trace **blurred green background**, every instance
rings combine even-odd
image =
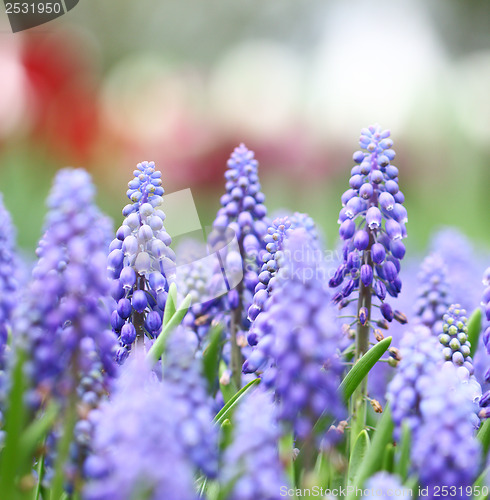
[[[409,218],[407,244],[422,249],[433,230],[442,225],[457,225],[480,246],[490,246],[490,2],[478,1],[400,1],[241,0],[225,1],[139,0],[83,0],[68,14],[44,26],[13,35],[9,34],[4,13],[0,21],[0,190],[18,228],[18,242],[31,253],[41,233],[45,199],[55,171],[65,166],[87,167],[97,183],[99,205],[119,223],[125,199],[125,188],[137,161],[155,160],[163,173],[166,192],[191,187],[203,224],[211,224],[224,188],[223,174],[229,154],[241,141],[255,151],[270,212],[280,208],[309,212],[325,230],[331,243],[336,236],[340,195],[346,188],[360,129],[375,122],[392,131]]]

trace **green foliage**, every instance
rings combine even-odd
[[[346,400],[348,400],[367,375],[372,368],[390,346],[392,337],[387,337],[373,347],[361,358],[357,362],[348,373],[342,382],[339,388],[342,392]]]
[[[469,319],[468,324],[468,340],[471,345],[470,352],[470,356],[473,358],[478,347],[479,339],[480,334],[482,326],[482,312],[479,306],[472,314]]]

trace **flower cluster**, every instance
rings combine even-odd
[[[218,429],[212,420],[211,403],[206,391],[205,381],[202,375],[200,360],[195,358],[195,349],[192,341],[196,339],[192,333],[183,328],[179,328],[173,333],[168,342],[164,367],[164,379],[167,391],[172,400],[173,408],[177,423],[176,436],[192,462],[209,476],[216,477],[218,466]]]
[[[485,287],[481,304],[483,308],[487,325],[483,334],[483,339],[487,354],[490,354],[490,325],[488,324],[490,321],[490,267],[484,272],[483,283]],[[480,418],[490,418],[490,390],[487,390],[480,400],[481,412],[480,410]],[[485,382],[490,382],[490,366],[485,374]]]
[[[267,229],[267,233],[264,237],[266,252],[263,256],[264,263],[258,276],[259,283],[255,286],[255,293],[253,299],[253,303],[250,307],[248,313],[248,318],[252,321],[254,321],[262,309],[273,287],[274,277],[279,267],[278,263],[286,239],[293,229],[291,220],[287,217],[275,219]],[[257,342],[249,336],[249,343],[254,346]]]
[[[377,297],[381,303],[381,312],[384,320],[391,322],[394,318],[402,322],[407,321],[403,315],[393,310],[385,300],[387,293],[393,297],[398,297],[402,284],[399,275],[401,259],[405,256],[405,247],[401,240],[406,236],[407,211],[403,206],[404,196],[398,185],[398,169],[389,163],[395,158],[395,153],[391,148],[394,142],[389,138],[390,132],[376,125],[362,130],[360,141],[363,151],[357,151],[353,157],[356,164],[351,170],[350,187],[342,196],[342,208],[339,215],[339,235],[344,242],[342,263],[329,283],[332,288],[336,288],[346,282],[341,290],[332,299],[343,308],[349,303],[349,297],[356,291]],[[363,303],[360,307],[365,307],[370,314],[370,307]],[[365,324],[370,318],[359,318]]]
[[[420,405],[421,423],[414,436],[412,450],[412,461],[420,480],[421,486],[429,488],[429,498],[437,498],[437,491],[435,487],[447,486],[466,487],[472,485],[478,473],[481,452],[479,443],[474,436],[474,410],[469,393],[470,387],[460,381],[456,368],[451,364],[444,364],[442,369],[434,372],[430,381],[423,388]]]
[[[161,205],[163,192],[161,174],[155,167],[154,162],[141,162],[134,172],[134,179],[128,183],[127,197],[133,202],[125,206],[122,212],[125,217],[123,224],[116,232],[116,238],[112,241],[107,265],[110,275],[113,279],[112,294],[117,303],[111,317],[112,328],[119,338],[120,346],[117,356],[119,362],[124,361],[137,337],[144,343],[144,337],[154,338],[160,333],[169,285],[175,273],[175,255],[170,246],[171,238],[164,228],[165,213],[157,207]]]
[[[176,438],[176,415],[173,411],[172,398],[166,393],[162,384],[155,380],[146,366],[139,359],[135,359],[132,363],[128,363],[117,382],[112,398],[91,415],[95,428],[93,447],[93,454],[85,461],[85,474],[90,479],[85,489],[84,496],[85,500],[110,500],[114,499],[129,500],[137,498],[156,500],[167,498],[177,498],[181,500],[195,500],[192,471],[181,443]]]
[[[78,378],[91,371],[94,364],[93,352],[100,362],[106,375],[114,375],[114,364],[115,339],[109,328],[109,316],[100,301],[109,294],[109,284],[106,273],[106,247],[108,223],[93,203],[95,191],[89,175],[82,169],[66,169],[59,172],[48,199],[48,211],[45,233],[37,249],[38,260],[33,272],[33,277],[26,298],[16,317],[15,327],[19,334],[17,347],[28,352],[27,375],[38,391],[31,394],[31,401],[36,405],[47,391],[54,391],[61,395],[66,395],[78,385]]]
[[[3,204],[3,200],[0,194],[0,226],[2,230],[0,233],[0,288],[2,291],[0,298],[0,370],[3,364],[2,360],[3,354],[7,341],[8,329],[11,323],[13,311],[17,301],[18,290],[19,286],[18,282],[19,268],[19,263],[15,253],[15,234],[10,215]]]
[[[415,303],[414,310],[415,315],[414,320],[421,323],[430,328],[434,335],[439,335],[442,331],[442,317],[446,312],[451,303],[450,294],[450,286],[447,277],[447,268],[442,258],[439,254],[435,253],[426,257],[422,263],[418,277],[420,283],[417,292],[417,299]]]
[[[465,367],[471,377],[474,372],[472,357],[470,356],[471,346],[468,337],[467,317],[466,312],[459,304],[452,304],[449,308],[447,312],[443,317],[443,332],[439,336],[439,341],[444,347],[443,354],[446,361],[452,361],[456,366]]]
[[[280,464],[278,450],[279,431],[277,424],[274,407],[269,395],[259,390],[255,390],[240,406],[236,413],[236,423],[234,439],[224,456],[223,467],[221,479],[223,484],[231,489],[228,500],[277,500],[281,487],[287,485],[287,480]]]
[[[325,288],[319,270],[322,265],[317,253],[311,251],[311,239],[305,229],[295,229],[289,237],[285,254],[285,261],[277,275],[277,285],[273,289],[267,309],[260,315],[268,326],[267,335],[263,336],[245,364],[244,371],[252,371],[272,365],[262,375],[266,386],[274,390],[279,407],[279,419],[292,426],[299,438],[304,439],[311,434],[316,421],[324,412],[335,418],[341,418],[344,413],[344,407],[337,389],[343,369],[338,353],[338,327],[334,311],[330,303],[330,297]],[[302,255],[305,260],[294,260],[296,255]]]
[[[226,182],[226,193],[221,198],[221,205],[213,225],[214,230],[209,239],[212,247],[220,247],[223,243],[227,243],[230,228],[238,240],[238,251],[233,251],[226,256],[227,268],[240,267],[243,273],[243,282],[239,285],[237,290],[232,290],[229,298],[230,308],[235,309],[242,308],[245,313],[244,320],[246,320],[246,313],[252,302],[252,295],[258,282],[258,274],[261,264],[261,256],[265,249],[263,238],[268,228],[267,210],[264,204],[265,196],[261,190],[258,174],[258,163],[253,153],[242,144],[234,150],[228,162],[228,169],[225,174]],[[239,297],[235,296],[238,291]]]
[[[315,223],[312,218],[305,214],[296,212],[291,216],[276,218],[268,228],[267,233],[264,237],[264,241],[266,245],[266,252],[261,256],[264,262],[258,276],[259,282],[256,286],[252,304],[248,311],[248,318],[253,322],[258,316],[270,294],[274,286],[275,276],[279,268],[286,240],[293,229],[304,228],[311,237],[312,242],[317,242],[319,238]],[[257,342],[257,332],[251,330],[248,337],[249,344],[254,346]]]
[[[413,332],[409,332],[403,337],[400,347],[401,360],[397,367],[397,371],[388,388],[387,398],[391,406],[392,417],[395,427],[394,436],[397,440],[401,437],[402,424],[407,425],[412,432],[420,425],[421,419],[420,405],[422,392],[426,386],[432,384],[432,377],[436,368],[442,364],[442,348],[436,339],[427,327],[419,325],[413,328]]]

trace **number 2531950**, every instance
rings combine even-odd
[[[49,2],[45,3],[31,2],[33,3],[25,2],[16,2],[12,3],[6,3],[6,13],[9,14],[58,14],[62,13],[62,8],[61,3],[57,2]]]

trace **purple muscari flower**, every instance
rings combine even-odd
[[[422,263],[418,277],[420,285],[417,291],[417,299],[415,303],[414,310],[415,315],[414,320],[418,323],[422,323],[432,330],[433,335],[439,335],[442,331],[442,318],[451,303],[450,294],[450,288],[447,276],[447,268],[443,260],[439,254],[430,254]]]
[[[213,247],[224,242],[228,244],[226,229],[231,226],[239,243],[241,254],[243,272],[255,272],[258,276],[261,263],[260,259],[266,245],[263,238],[267,231],[268,221],[266,215],[267,211],[264,205],[265,197],[261,190],[258,174],[258,162],[254,158],[254,154],[242,144],[234,150],[228,162],[228,169],[225,174],[226,182],[226,193],[221,199],[222,208],[218,211],[214,224],[215,231],[210,235],[210,242]],[[255,285],[248,290],[253,293]],[[246,303],[245,307],[247,311],[250,304]],[[238,217],[243,214],[247,214],[247,217]],[[244,244],[247,238],[247,249]]]
[[[271,365],[263,375],[264,384],[274,390],[279,407],[279,419],[293,427],[297,435],[303,439],[311,434],[316,421],[324,411],[336,419],[344,415],[344,405],[337,391],[342,371],[342,364],[338,354],[339,330],[329,295],[326,291],[321,277],[323,269],[318,253],[311,251],[311,240],[304,230],[296,229],[289,236],[285,253],[285,263],[277,275],[277,285],[272,292],[267,308],[260,316],[263,336],[245,364],[244,371],[251,371],[268,365],[264,360],[270,360]]]
[[[236,419],[232,442],[225,452],[220,480],[225,488],[232,488],[227,498],[231,500],[279,500],[281,487],[289,485],[280,460],[278,448],[279,431],[277,424],[275,409],[269,395],[258,389],[249,395],[240,406],[235,415]]]
[[[396,440],[400,439],[402,423],[405,422],[413,433],[417,429],[421,421],[420,400],[422,391],[426,385],[432,384],[432,374],[443,364],[442,353],[442,348],[435,337],[431,336],[430,330],[421,325],[413,326],[413,332],[408,332],[404,335],[400,345],[400,353],[402,358],[398,366],[398,370],[388,387],[387,398],[390,403],[393,421],[395,425],[394,435]]]
[[[193,470],[186,456],[186,452],[176,433],[181,406],[181,402],[175,401],[166,390],[164,384],[159,383],[141,359],[135,359],[125,367],[117,383],[110,402],[104,403],[99,410],[92,412],[91,419],[95,428],[93,444],[93,453],[85,462],[84,469],[88,479],[83,496],[87,500],[101,500],[145,498],[154,500],[176,498],[180,500],[195,500],[197,496],[193,486]]]
[[[372,476],[366,483],[365,490],[369,490],[367,497],[374,497],[380,499],[391,499],[396,493],[401,495],[404,490],[400,478],[397,476],[384,472],[379,472]],[[407,488],[406,493],[408,494],[409,490]]]
[[[490,355],[490,267],[484,272],[483,283],[485,287],[481,304],[484,314],[484,318],[486,321],[486,328],[484,328],[483,339],[487,354]],[[481,399],[480,404],[481,408],[480,415],[481,418],[490,418],[490,390],[487,390]],[[485,375],[485,382],[490,382],[490,366]]]
[[[243,355],[239,346],[245,338],[245,332],[249,327],[248,311],[252,303],[253,294],[259,279],[260,268],[263,262],[262,255],[266,252],[264,239],[269,222],[265,205],[265,195],[262,193],[258,175],[258,163],[253,153],[242,144],[235,149],[227,163],[229,169],[225,172],[226,184],[226,192],[221,199],[221,205],[213,225],[213,230],[208,239],[208,243],[212,251],[219,251],[221,263],[213,270],[220,278],[222,273],[226,274],[228,290],[236,288],[239,298],[238,307],[233,308],[228,320],[235,361]],[[238,257],[239,268],[227,265],[231,252]],[[235,365],[233,369],[236,380],[239,376]],[[228,312],[231,308],[230,304],[223,303]]]
[[[325,243],[323,239],[314,220],[306,213],[295,212],[289,216],[293,229],[298,228],[304,228],[309,234],[312,239],[319,242],[319,244],[322,240],[324,245]]]
[[[248,311],[248,318],[253,322],[257,317],[267,301],[274,286],[275,280],[275,276],[280,267],[283,254],[284,246],[288,236],[293,229],[304,228],[310,237],[313,243],[319,244],[320,237],[313,219],[306,214],[296,212],[290,217],[276,218],[268,229],[264,239],[266,246],[266,252],[262,257],[264,262],[259,275],[259,281],[256,286],[253,302]],[[251,338],[254,346],[261,333],[252,326],[248,333],[249,341]],[[315,250],[319,251],[319,247]]]
[[[470,350],[471,346],[468,340],[468,331],[467,322],[468,320],[466,312],[459,304],[451,305],[443,317],[443,325],[442,332],[438,337],[440,342],[444,347],[443,352],[445,360],[450,361],[468,371],[469,376],[474,375],[473,361],[470,355]]]
[[[258,278],[258,282],[255,288],[253,303],[250,307],[248,313],[248,318],[253,321],[262,309],[264,305],[263,290],[269,295],[273,285],[274,276],[279,268],[279,265],[276,256],[281,256],[284,248],[284,244],[288,236],[292,230],[292,225],[291,220],[287,217],[275,219],[267,230],[267,234],[264,237],[266,252],[263,256],[264,263],[261,268]]]
[[[461,305],[469,311],[473,311],[478,305],[481,299],[480,290],[480,278],[485,267],[485,264],[480,268],[477,256],[471,243],[467,237],[458,230],[454,228],[444,228],[437,232],[433,237],[430,244],[430,250],[440,255],[447,267],[448,272],[447,277],[450,286],[453,302]]]
[[[14,308],[17,302],[19,290],[20,264],[15,252],[15,230],[10,215],[4,205],[1,193],[0,195],[0,287],[2,293],[0,296],[0,370],[3,365],[3,353],[6,346],[8,334],[8,328],[10,327]]]
[[[437,492],[435,487],[453,486],[465,488],[473,484],[479,470],[481,451],[479,442],[474,436],[474,409],[471,400],[471,386],[461,382],[456,369],[452,364],[445,364],[441,369],[434,372],[429,382],[422,388],[419,406],[422,421],[413,436],[412,461],[415,471],[418,475],[421,487],[429,487],[428,499],[436,498]],[[457,495],[456,498],[463,498],[465,495]]]
[[[110,288],[106,273],[107,219],[103,217],[94,204],[95,189],[88,174],[83,169],[64,169],[58,173],[48,199],[48,213],[45,225],[46,229],[37,249],[38,260],[32,274],[32,281],[25,298],[16,315],[15,327],[19,334],[18,348],[28,351],[26,370],[34,391],[30,396],[31,401],[37,404],[48,389],[63,399],[74,388],[79,378],[90,372],[94,364],[93,356],[100,361],[106,376],[114,375],[115,338],[110,329],[109,316],[100,302],[107,298]],[[84,348],[88,343],[94,352]]]
[[[211,401],[207,393],[205,380],[201,374],[201,361],[195,357],[196,338],[192,332],[180,326],[171,336],[168,341],[165,357],[164,368],[164,380],[166,388],[173,401],[179,403],[175,406],[180,412],[176,414],[177,428],[175,438],[183,446],[190,461],[198,468],[202,470],[210,477],[216,476],[218,467],[218,427],[214,424],[211,409]]]
[[[163,190],[160,171],[156,170],[154,162],[141,162],[133,173],[134,179],[128,183],[127,195],[132,203],[125,206],[122,212],[126,219],[116,233],[116,237],[111,244],[112,250],[108,258],[108,269],[112,278],[119,281],[119,286],[114,287],[119,298],[116,310],[121,319],[135,327],[136,338],[132,335],[120,335],[121,329],[113,329],[119,337],[120,347],[129,351],[133,342],[139,337],[143,342],[145,336],[153,338],[159,334],[169,285],[175,279],[175,255],[170,247],[171,239],[164,227],[165,214],[159,207],[162,203]],[[151,331],[147,329],[146,317],[151,312],[159,312],[160,322],[157,328]],[[127,356],[121,354],[117,359],[124,360]],[[120,322],[112,321],[119,326]],[[121,286],[124,291],[121,296]]]
[[[339,301],[342,306],[342,298],[347,299],[352,293],[359,292],[363,298],[367,293],[376,298],[383,304],[387,293],[396,298],[401,291],[401,281],[399,277],[400,267],[399,261],[405,256],[405,247],[400,240],[405,237],[406,211],[402,206],[403,196],[398,187],[398,169],[389,163],[396,155],[391,148],[392,144],[389,131],[384,131],[378,126],[372,126],[361,131],[360,145],[364,150],[354,153],[354,161],[358,164],[351,171],[350,187],[342,197],[343,207],[339,215],[340,229],[340,237],[344,240],[343,259],[338,272],[330,281],[329,285],[335,289],[343,282],[337,275],[349,272],[352,278],[348,286],[343,287]],[[371,272],[367,272],[367,267],[371,267]]]

